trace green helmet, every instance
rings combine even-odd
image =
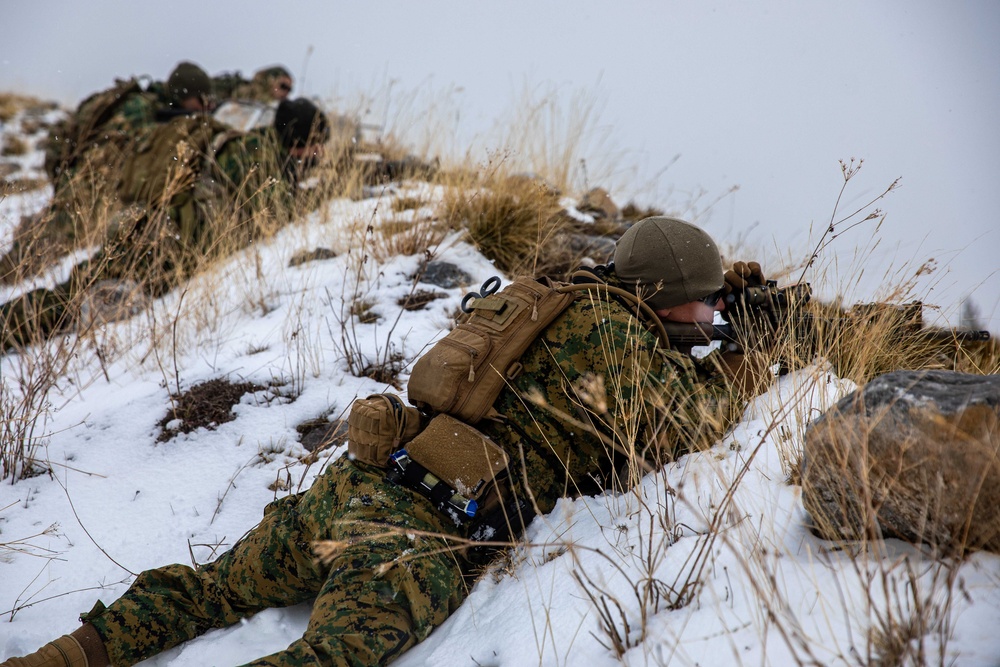
[[[207,73],[196,64],[189,62],[182,62],[177,65],[168,78],[167,85],[168,96],[172,102],[177,103],[191,97],[197,97],[208,98],[212,97],[212,82]]]
[[[623,234],[616,246],[614,257],[615,270],[624,287],[633,290],[655,310],[666,309],[701,299],[721,289],[725,283],[719,250],[712,238],[700,228],[682,220],[665,217],[650,217],[637,222]]]

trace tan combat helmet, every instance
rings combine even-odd
[[[655,310],[668,309],[682,304],[699,300],[721,289],[724,283],[720,253],[716,244],[708,234],[695,225],[678,219],[666,217],[650,217],[637,222],[623,234],[616,246],[614,257],[615,270],[625,289],[633,290]]]

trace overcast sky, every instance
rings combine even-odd
[[[601,154],[624,154],[609,185],[621,201],[637,193],[641,203],[682,208],[693,193],[704,191],[699,207],[721,196],[719,203],[696,220],[723,242],[746,238],[755,246],[806,253],[810,222],[822,227],[829,218],[840,184],[839,159],[864,158],[866,164],[848,191],[848,206],[873,196],[901,176],[901,188],[880,204],[888,215],[853,301],[869,299],[886,270],[935,258],[938,268],[915,294],[945,307],[955,323],[959,299],[971,293],[994,331],[1000,331],[1000,224],[1000,2],[864,1],[860,0],[773,2],[506,1],[490,3],[429,0],[418,2],[172,2],[38,0],[6,3],[0,53],[0,86],[72,103],[122,76],[145,73],[162,80],[180,59],[195,60],[211,73],[283,63],[298,76],[296,93],[343,101],[370,96],[374,119],[431,106],[454,122],[451,135],[465,142],[512,116],[528,88],[540,95],[554,90],[565,108],[582,99],[599,111],[599,131],[610,136],[585,154],[597,174]],[[840,238],[834,246],[843,273],[856,247],[870,247],[874,229],[870,224]]]

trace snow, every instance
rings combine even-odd
[[[347,372],[345,352],[351,349],[373,361],[397,350],[410,362],[445,330],[464,293],[497,272],[491,263],[454,235],[441,243],[437,258],[457,264],[473,277],[473,285],[444,291],[449,295],[419,311],[401,311],[396,301],[410,292],[420,256],[358,262],[367,247],[363,229],[392,218],[392,196],[440,198],[441,192],[420,184],[410,184],[361,201],[337,200],[162,299],[132,320],[110,324],[85,341],[51,394],[39,452],[52,473],[0,485],[0,658],[21,655],[76,627],[79,614],[119,596],[139,571],[169,563],[205,562],[232,544],[259,520],[263,507],[278,496],[306,488],[340,448],[307,465],[295,426],[311,418],[343,416],[354,398],[390,388]],[[818,365],[784,377],[748,406],[740,422],[711,450],[684,457],[627,492],[564,501],[530,525],[522,545],[497,562],[448,621],[395,663],[401,667],[473,665],[770,665],[866,663],[872,659],[867,632],[886,613],[906,620],[918,607],[938,609],[942,618],[922,637],[929,663],[994,666],[1000,653],[1000,555],[976,553],[959,562],[934,560],[915,547],[891,540],[869,550],[822,541],[809,532],[798,488],[785,481],[808,422],[855,388]],[[281,649],[303,634],[311,609],[305,604],[263,612],[229,629],[214,631],[147,661],[149,665],[235,665]],[[240,400],[233,421],[159,442],[159,422],[168,413],[171,393],[219,377],[271,387]],[[341,329],[355,295],[371,300],[379,321]],[[15,211],[39,207],[38,194],[13,196],[0,203],[0,222],[6,230],[16,219]],[[290,257],[321,245],[339,256],[288,268]],[[23,359],[8,355],[0,361],[4,383],[27,371]],[[183,315],[177,331],[166,326],[175,312]],[[153,322],[164,342],[149,339]],[[699,585],[677,598],[686,581]]]

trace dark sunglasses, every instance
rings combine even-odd
[[[286,92],[290,92],[292,90],[292,86],[291,85],[287,83],[282,82],[277,84],[277,87],[281,90]]]
[[[724,287],[698,300],[709,306],[714,307],[717,303],[722,297],[725,291]]]

